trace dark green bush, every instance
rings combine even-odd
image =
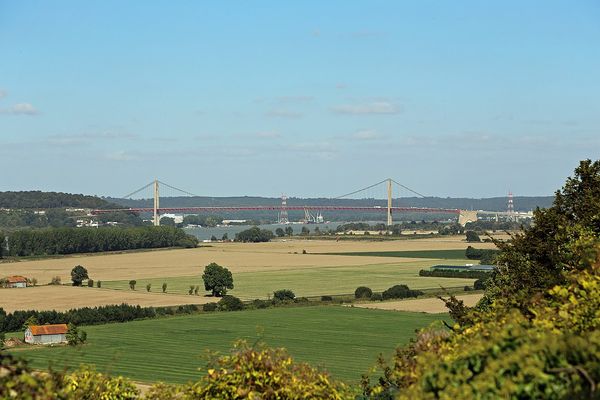
[[[423,294],[423,292],[418,290],[411,290],[407,285],[402,284],[396,285],[386,290],[382,293],[382,298],[386,300],[388,299],[407,298],[416,297]]]
[[[203,311],[209,312],[216,311],[218,307],[217,303],[213,302],[209,303],[207,303],[202,306]]]
[[[252,306],[257,309],[264,309],[269,307],[270,305],[271,307],[271,302],[266,300],[256,299],[252,301]]]
[[[294,292],[288,289],[282,289],[274,292],[273,297],[275,299],[280,300],[278,301],[294,300],[295,296]]]
[[[382,301],[383,299],[383,297],[381,293],[373,293],[372,297],[371,295],[371,300],[378,301]]]
[[[333,300],[332,296],[327,295],[323,295],[322,297],[321,295],[321,301],[325,302],[326,301],[333,301]]]
[[[359,286],[355,291],[355,298],[359,299],[370,298],[372,297],[373,293],[373,291],[368,287],[363,286]]]
[[[238,311],[244,309],[244,305],[242,301],[238,298],[230,295],[226,295],[221,298],[217,304],[217,309],[220,311]]]

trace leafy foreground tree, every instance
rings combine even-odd
[[[40,373],[32,371],[24,361],[18,360],[7,354],[0,353],[0,399],[62,399],[66,400],[83,399],[112,399],[117,400],[140,399],[166,400],[175,399],[182,400],[211,399],[261,399],[266,400],[285,399],[290,400],[311,399],[338,400],[352,398],[346,386],[332,380],[327,374],[304,363],[297,363],[282,349],[252,348],[243,342],[239,342],[229,355],[212,358],[204,375],[196,382],[183,385],[171,385],[159,383],[151,387],[143,397],[132,382],[122,377],[113,377],[99,373],[89,366],[82,366],[71,374],[65,374],[54,371]]]
[[[600,162],[583,161],[561,191],[557,192],[553,207],[536,211],[533,225],[507,243],[498,243],[502,251],[498,258],[499,268],[486,283],[485,297],[476,308],[470,309],[454,297],[445,301],[455,322],[450,332],[434,327],[423,330],[411,344],[398,350],[390,363],[380,360],[382,375],[374,385],[368,376],[363,379],[363,399],[447,399],[470,398],[569,399],[600,398],[600,229]]]
[[[211,263],[205,267],[205,269],[202,278],[204,282],[205,290],[211,291],[213,296],[218,297],[225,295],[227,293],[227,289],[234,289],[232,273],[228,269],[215,263]]]
[[[31,399],[48,400],[52,399],[69,400],[92,399],[105,399],[124,400],[140,398],[139,391],[131,381],[121,377],[112,377],[96,372],[92,367],[83,366],[71,374],[66,375],[57,371],[39,372],[33,371],[24,360],[15,359],[11,354],[0,353],[0,399]]]
[[[83,281],[89,279],[88,273],[87,269],[80,265],[77,265],[72,269],[71,274],[71,279],[73,283],[73,286],[82,286]]]
[[[259,399],[270,400],[281,399],[298,400],[311,399],[338,400],[351,398],[345,385],[335,382],[325,373],[303,363],[295,363],[284,349],[255,348],[250,347],[244,342],[237,342],[231,354],[214,359],[209,363],[206,374],[196,383],[179,387],[164,385],[157,385],[150,389],[147,397],[158,399],[169,399],[176,398],[185,400],[198,399]]]

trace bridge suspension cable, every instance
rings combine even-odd
[[[393,179],[391,179],[392,182],[401,187],[420,197],[424,198],[429,197],[415,191],[404,185],[398,182]]]
[[[170,185],[161,181],[158,181],[158,183],[169,188],[174,190],[185,194],[190,196],[197,197],[201,197],[196,194],[194,194],[184,190],[178,188]]]
[[[153,181],[151,182],[139,189],[138,189],[133,192],[129,193],[129,194],[122,197],[123,199],[127,199],[132,197],[134,195],[152,186],[155,182]]]
[[[333,200],[340,199],[353,195],[360,192],[365,191],[381,184],[388,181],[388,179],[385,179],[381,181],[361,189],[345,194],[344,195],[332,198]]]

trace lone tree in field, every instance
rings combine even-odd
[[[202,278],[204,282],[205,290],[211,291],[213,296],[221,297],[227,293],[227,289],[234,289],[232,273],[228,269],[215,263],[211,263],[205,267],[205,269]]]
[[[73,284],[73,286],[82,286],[82,282],[85,280],[89,279],[88,272],[83,266],[79,265],[77,265],[72,269],[71,273],[71,277]]]

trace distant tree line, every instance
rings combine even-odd
[[[490,278],[491,272],[479,271],[453,270],[419,270],[419,276],[426,277],[436,277],[459,278],[480,279],[484,279]]]
[[[171,307],[144,307],[125,304],[119,305],[112,305],[93,307],[85,307],[62,312],[56,311],[38,311],[34,310],[7,312],[0,307],[0,332],[11,332],[21,330],[28,320],[35,320],[39,325],[50,324],[59,324],[90,325],[102,324],[114,322],[126,322],[138,319],[153,318],[164,315],[188,314],[199,311],[200,307],[193,305],[183,305],[175,308]]]
[[[473,260],[480,260],[480,264],[485,265],[491,265],[495,263],[495,258],[499,255],[500,251],[495,249],[478,249],[471,247],[473,246],[468,246],[465,252],[466,258]]]
[[[57,192],[27,191],[8,191],[6,192],[0,192],[0,208],[19,209],[45,209],[70,207],[77,208],[116,208],[117,206],[103,199],[93,196],[78,194],[72,194]]]
[[[274,235],[272,231],[264,229],[261,229],[256,226],[235,234],[235,241],[239,242],[250,243],[267,242],[274,238]]]
[[[65,209],[45,209],[43,214],[32,210],[20,209],[0,210],[0,227],[7,229],[31,228],[62,227],[72,227],[76,226],[76,220],[79,214],[66,212]],[[115,222],[125,226],[140,226],[144,224],[142,219],[136,214],[128,212],[111,212],[98,215],[92,218],[100,223]]]
[[[151,248],[176,247],[195,247],[198,241],[194,236],[188,235],[181,229],[170,227],[150,227],[123,228],[119,227],[93,228],[50,228],[34,230],[20,230],[7,233],[8,241],[8,248],[6,252],[9,256],[28,256],[66,254],[125,250]]]

